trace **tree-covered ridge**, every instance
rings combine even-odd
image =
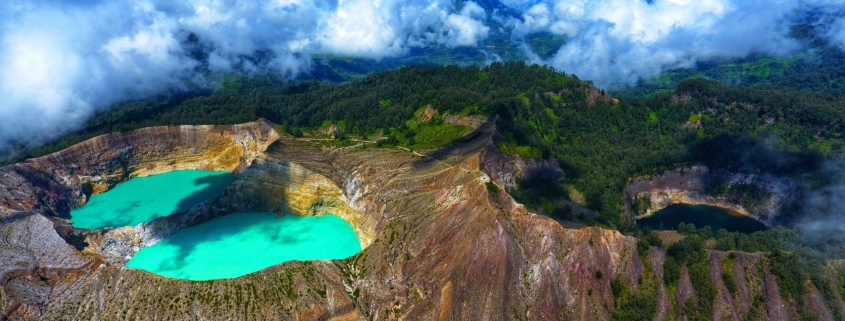
[[[598,211],[606,222],[623,228],[634,223],[618,215],[623,210],[620,192],[632,176],[647,175],[685,163],[699,162],[715,168],[751,173],[798,174],[813,171],[828,154],[842,147],[841,133],[845,112],[840,107],[845,101],[842,96],[751,87],[731,87],[712,81],[700,79],[683,82],[674,92],[645,99],[622,99],[619,103],[601,100],[572,103],[555,102],[555,96],[538,94],[523,104],[513,104],[498,113],[507,116],[499,128],[515,137],[520,144],[538,147],[561,161],[566,173],[565,182],[585,194],[588,207]],[[543,196],[529,197],[542,200]]]
[[[583,195],[585,206],[599,213],[601,223],[623,229],[633,225],[632,219],[622,215],[622,190],[631,177],[650,174],[683,163],[702,162],[713,167],[737,171],[795,174],[811,171],[827,154],[842,147],[841,133],[845,128],[844,96],[760,88],[732,87],[701,79],[682,82],[674,92],[647,98],[612,98],[589,83],[547,67],[508,61],[481,67],[409,67],[378,73],[344,84],[329,84],[312,81],[288,84],[266,77],[229,79],[213,94],[154,102],[146,101],[131,103],[101,114],[89,121],[82,131],[29,153],[30,157],[56,151],[99,134],[158,125],[239,123],[265,118],[278,124],[291,134],[317,133],[319,128],[335,123],[340,129],[337,139],[384,137],[384,143],[424,149],[439,147],[467,131],[435,120],[423,123],[414,121],[421,109],[430,106],[442,114],[499,116],[498,128],[503,137],[496,145],[505,152],[526,157],[556,157],[566,173],[562,182],[534,182],[513,193],[520,201],[547,214],[554,213],[557,202],[574,194]]]
[[[559,91],[565,88],[576,89],[587,84],[544,67],[515,62],[493,64],[484,68],[448,66],[440,67],[407,67],[392,71],[376,73],[352,82],[338,85],[312,81],[289,84],[270,76],[264,77],[228,79],[214,94],[192,97],[130,103],[103,113],[88,121],[81,131],[39,150],[31,152],[29,156],[44,154],[70,145],[72,141],[99,134],[158,125],[196,124],[230,124],[246,122],[262,117],[287,127],[315,128],[327,121],[345,121],[351,134],[367,134],[391,127],[402,127],[418,108],[429,104],[442,113],[467,113],[491,114],[495,111],[490,109],[495,100],[512,98],[523,92]]]

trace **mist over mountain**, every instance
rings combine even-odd
[[[211,1],[115,0],[0,0],[0,236],[0,321],[67,319],[380,319],[703,320],[845,320],[845,125],[845,3],[841,0],[321,0]],[[341,231],[314,226],[289,228],[243,217],[262,215],[274,221],[332,214],[344,226],[343,255],[263,259],[263,254],[323,253],[324,245],[295,245]],[[189,172],[182,184],[162,177],[147,188],[133,188],[132,179]],[[100,196],[122,190],[138,194],[162,194],[163,200]],[[182,197],[163,190],[160,185],[184,186]],[[207,174],[226,178],[220,187]]]
[[[73,130],[92,115],[122,102],[217,85],[215,75],[228,73],[251,74],[268,72],[292,79],[310,76],[327,56],[371,60],[374,65],[407,64],[409,58],[418,57],[429,63],[441,62],[432,55],[458,55],[447,62],[478,63],[515,59],[544,64],[594,81],[599,87],[615,84],[629,85],[671,69],[694,67],[698,62],[720,58],[735,58],[757,53],[777,56],[803,51],[802,44],[789,34],[795,23],[811,24],[817,36],[845,49],[845,5],[831,0],[719,0],[697,1],[664,0],[534,1],[515,0],[451,1],[374,1],[217,1],[197,0],[178,3],[167,1],[37,1],[17,0],[0,3],[0,83],[0,148],[33,146]],[[543,41],[531,42],[540,34]]]

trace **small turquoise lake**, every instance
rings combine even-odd
[[[88,202],[81,207],[70,212],[72,225],[77,228],[94,229],[113,227],[132,226],[158,218],[185,211],[198,204],[217,195],[236,180],[230,172],[190,170],[178,170],[147,177],[133,178],[104,193],[92,196]]]
[[[277,218],[276,213],[262,212],[239,212],[220,217],[183,229],[152,246],[142,249],[127,263],[127,267],[148,271],[165,277],[198,281],[239,277],[287,261],[343,259],[354,255],[361,251],[360,243],[351,225],[339,217],[329,214],[317,217],[306,217],[287,215]]]
[[[677,229],[678,225],[683,222],[688,224],[692,223],[698,228],[702,228],[709,225],[714,232],[723,228],[731,232],[738,232],[749,233],[768,229],[765,225],[758,221],[744,215],[730,212],[714,207],[702,205],[675,204],[667,207],[654,213],[650,216],[636,221],[638,226],[646,226],[654,230],[671,229]]]

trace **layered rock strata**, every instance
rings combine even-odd
[[[151,127],[125,133],[114,133],[93,138],[56,153],[0,168],[0,208],[25,211],[34,210],[52,216],[68,218],[69,210],[83,205],[89,196],[103,192],[132,177],[147,176],[180,169],[224,170],[234,172],[244,169],[273,141],[278,138],[278,134],[267,121],[260,121],[241,125],[223,126],[195,126]]]
[[[138,243],[122,240],[114,230],[88,235],[82,251],[62,242],[54,225],[62,219],[48,219],[51,199],[31,203],[27,212],[10,208],[5,213],[1,231],[15,231],[19,237],[0,237],[2,267],[13,261],[27,273],[4,270],[0,308],[2,319],[178,320],[503,320],[514,319],[609,320],[616,306],[610,284],[616,279],[638,290],[645,280],[661,280],[665,250],[652,248],[641,258],[634,238],[601,228],[565,229],[556,221],[529,212],[509,196],[498,179],[491,180],[499,189],[490,188],[492,166],[494,126],[488,122],[469,135],[474,139],[423,155],[397,149],[378,149],[364,145],[354,148],[330,149],[311,142],[284,137],[271,143],[267,149],[233,167],[239,180],[215,198],[172,218],[183,223],[152,222],[164,226],[184,226],[237,210],[265,210],[307,215],[338,213],[353,225],[365,249],[350,259],[335,261],[286,262],[240,278],[200,282],[170,279],[122,266],[121,249],[110,252],[107,243],[141,246],[160,233],[138,234],[135,227],[125,234],[127,239],[140,238]],[[789,304],[779,298],[775,280],[768,271],[763,254],[738,254],[732,271],[738,281],[736,294],[725,294],[720,270],[711,263],[711,278],[719,292],[714,317],[743,318],[755,307],[748,298],[765,297],[764,319],[779,320],[790,313]],[[683,303],[697,294],[684,271],[678,289],[670,289],[658,281],[656,320],[684,318]],[[3,193],[23,199],[41,200],[32,188]],[[726,253],[711,252],[710,262],[721,262]],[[35,242],[20,241],[30,234],[44,238]],[[829,321],[829,311],[821,309],[817,316]],[[44,243],[55,249],[52,253],[33,243]],[[46,186],[64,186],[60,181],[46,181]],[[180,154],[168,154],[178,160],[170,166],[179,166]],[[29,220],[11,218],[29,212]],[[29,179],[22,179],[20,185],[32,184]],[[154,140],[137,144],[156,145]]]

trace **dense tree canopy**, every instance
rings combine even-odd
[[[511,62],[479,67],[410,67],[381,72],[344,84],[330,84],[314,81],[290,83],[271,77],[228,77],[217,91],[128,103],[95,116],[78,132],[28,153],[30,158],[59,150],[96,135],[157,125],[242,123],[262,118],[278,123],[283,130],[295,136],[316,134],[318,129],[334,123],[342,130],[335,138],[382,137],[377,146],[398,145],[414,148],[436,148],[458,138],[468,131],[435,118],[425,124],[418,121],[420,111],[428,105],[444,114],[479,115],[496,118],[501,138],[496,144],[502,152],[527,158],[556,158],[565,172],[562,181],[549,181],[538,177],[523,181],[510,193],[531,209],[558,218],[573,219],[567,200],[577,194],[583,205],[599,214],[597,223],[625,230],[635,226],[632,218],[623,215],[623,189],[635,176],[648,175],[684,164],[699,163],[733,172],[766,173],[807,178],[819,168],[821,163],[842,148],[845,123],[845,96],[830,93],[755,87],[728,86],[712,80],[697,79],[682,81],[674,90],[644,98],[612,98],[587,82],[547,67]],[[678,228],[686,238],[669,246],[662,280],[645,277],[637,290],[619,279],[611,280],[615,320],[645,320],[655,314],[657,283],[662,281],[670,288],[677,287],[682,269],[686,267],[697,295],[685,304],[684,315],[691,320],[710,320],[717,291],[708,271],[708,250],[767,252],[766,265],[777,278],[781,296],[798,302],[802,313],[809,280],[820,290],[827,303],[845,294],[845,285],[834,289],[824,277],[822,254],[803,245],[796,232],[782,228],[748,234],[698,229],[690,224]],[[638,254],[647,255],[650,246],[662,246],[661,238],[654,232],[639,231]],[[748,317],[754,319],[765,313],[764,296],[755,296]],[[721,278],[730,293],[737,292],[733,274],[724,271]],[[494,194],[501,192],[495,184],[488,184],[487,189]],[[730,256],[721,263],[732,267],[734,256]],[[754,189],[742,190],[743,197],[756,193]],[[835,310],[838,319],[844,312]]]
[[[541,208],[576,191],[585,196],[587,207],[599,213],[601,223],[623,228],[631,226],[634,221],[622,216],[622,190],[629,179],[637,175],[650,174],[685,163],[699,162],[735,171],[799,174],[810,171],[827,155],[842,145],[841,134],[845,127],[845,97],[838,95],[748,87],[734,87],[703,79],[684,81],[672,92],[645,98],[611,98],[585,81],[547,67],[508,61],[481,67],[409,67],[377,73],[345,84],[330,84],[313,81],[286,83],[269,76],[248,78],[230,77],[213,93],[129,103],[94,117],[77,133],[30,152],[30,157],[46,154],[99,134],[157,125],[242,123],[263,117],[283,126],[291,133],[308,132],[330,123],[342,124],[342,137],[355,136],[390,135],[389,143],[431,148],[443,143],[429,144],[417,143],[429,132],[449,138],[464,131],[452,128],[412,128],[414,113],[428,105],[442,113],[499,116],[498,126],[503,138],[497,145],[505,152],[528,157],[556,157],[566,173],[562,182],[522,184],[529,189],[514,194],[530,206]],[[533,188],[529,186],[553,186],[549,188]]]

